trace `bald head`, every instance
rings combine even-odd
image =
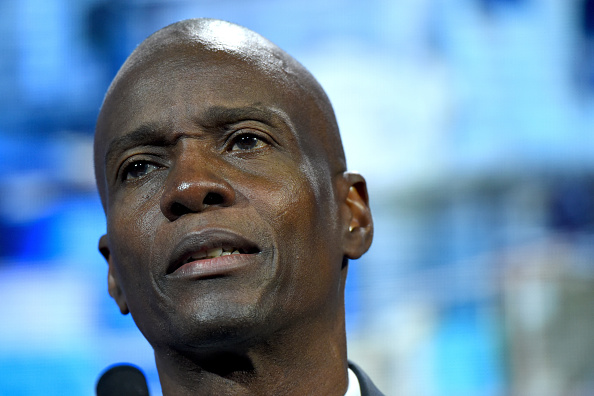
[[[218,54],[226,54],[258,66],[261,71],[284,79],[288,82],[296,83],[328,102],[322,89],[308,71],[292,57],[264,37],[244,27],[220,20],[206,19],[190,19],[175,23],[164,28],[151,35],[136,48],[126,61],[114,80],[112,87],[130,71],[140,66],[144,63],[153,61],[162,54],[167,54],[173,59],[177,58],[176,50],[185,47],[192,47],[195,51],[189,55],[197,60],[204,57],[207,53]]]
[[[346,170],[344,153],[333,109],[323,89],[311,74],[296,60],[264,37],[244,27],[224,21],[209,19],[189,19],[169,25],[150,36],[137,47],[118,72],[108,90],[97,121],[95,144],[95,170],[100,193],[104,200],[104,164],[107,147],[115,132],[121,133],[122,126],[117,124],[114,115],[130,104],[121,102],[123,97],[135,95],[135,106],[142,106],[142,102],[160,90],[157,79],[147,78],[145,72],[149,69],[154,69],[161,78],[161,82],[179,83],[187,79],[210,79],[219,67],[223,67],[231,61],[241,65],[240,77],[250,80],[254,79],[267,80],[291,103],[292,109],[301,120],[300,131],[305,145],[311,144],[311,148],[324,158],[332,175]],[[227,88],[222,83],[218,88],[223,91]],[[245,95],[251,95],[246,86]],[[135,108],[127,108],[133,113]],[[180,69],[188,74],[179,73]],[[202,100],[198,96],[193,100]]]

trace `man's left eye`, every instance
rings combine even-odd
[[[235,139],[231,148],[231,151],[245,151],[252,150],[264,147],[268,144],[258,137],[254,135],[250,134],[240,135],[237,139]]]

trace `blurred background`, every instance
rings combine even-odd
[[[115,362],[131,362],[146,370],[153,395],[161,394],[151,351],[129,316],[122,317],[106,290],[106,265],[95,247],[106,226],[95,187],[91,160],[94,123],[106,88],[127,55],[150,33],[174,21],[191,17],[215,17],[242,24],[269,38],[300,60],[324,85],[336,109],[350,168],[367,176],[376,228],[373,246],[364,258],[351,262],[347,292],[347,324],[350,358],[363,367],[387,395],[419,396],[472,395],[594,396],[594,0],[302,0],[298,2],[219,0],[188,1],[144,0],[0,0],[0,249],[0,395],[93,395],[95,382],[102,370]]]

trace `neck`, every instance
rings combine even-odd
[[[343,396],[348,386],[346,349],[346,338],[344,328],[344,313],[339,323],[330,327],[306,325],[302,328],[284,332],[274,339],[239,348],[189,354],[167,349],[155,349],[156,361],[164,396],[179,395],[289,395],[318,394]]]

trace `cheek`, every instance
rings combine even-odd
[[[274,220],[275,229],[284,231],[286,237],[292,239],[299,238],[296,242],[305,242],[310,247],[327,245],[336,233],[338,223],[337,208],[332,190],[332,182],[326,173],[306,165],[300,168],[300,172],[293,177],[277,194],[278,208]]]
[[[117,271],[120,275],[124,292],[132,290],[145,290],[144,284],[149,283],[151,259],[157,227],[161,215],[157,200],[153,197],[144,199],[142,194],[140,197],[123,197],[116,201],[109,213],[108,220],[108,234],[111,241],[113,241],[111,248]]]
[[[288,237],[303,233],[311,228],[318,216],[319,207],[316,203],[316,193],[304,174],[293,171],[284,171],[284,169],[277,169],[274,173],[274,178],[265,176],[252,181],[244,194],[270,228],[273,235],[282,240]]]
[[[113,225],[109,231],[121,237],[130,238],[133,240],[139,239],[145,245],[152,238],[160,220],[161,213],[160,209],[159,200],[161,193],[160,183],[146,183],[135,188],[130,188],[122,191],[114,197],[113,203],[110,207],[108,219],[108,224]]]
[[[313,172],[309,173],[292,168],[285,171],[276,169],[274,182],[268,179],[260,185],[252,184],[249,199],[268,225],[273,236],[280,264],[278,270],[282,272],[281,278],[289,282],[299,282],[299,278],[320,270],[319,263],[331,263],[336,261],[340,264],[342,260],[342,251],[338,252],[339,244],[335,238],[338,234],[337,229],[337,210],[329,177]]]
[[[111,239],[115,239],[117,248],[112,251],[115,268],[120,286],[126,299],[127,304],[133,319],[142,333],[150,340],[158,328],[146,328],[147,323],[154,324],[156,313],[160,304],[160,294],[154,280],[151,265],[154,259],[152,255],[155,236],[154,223],[150,221],[156,217],[156,213],[150,205],[145,213],[143,204],[135,207],[122,206],[116,221],[112,221],[108,231]]]

